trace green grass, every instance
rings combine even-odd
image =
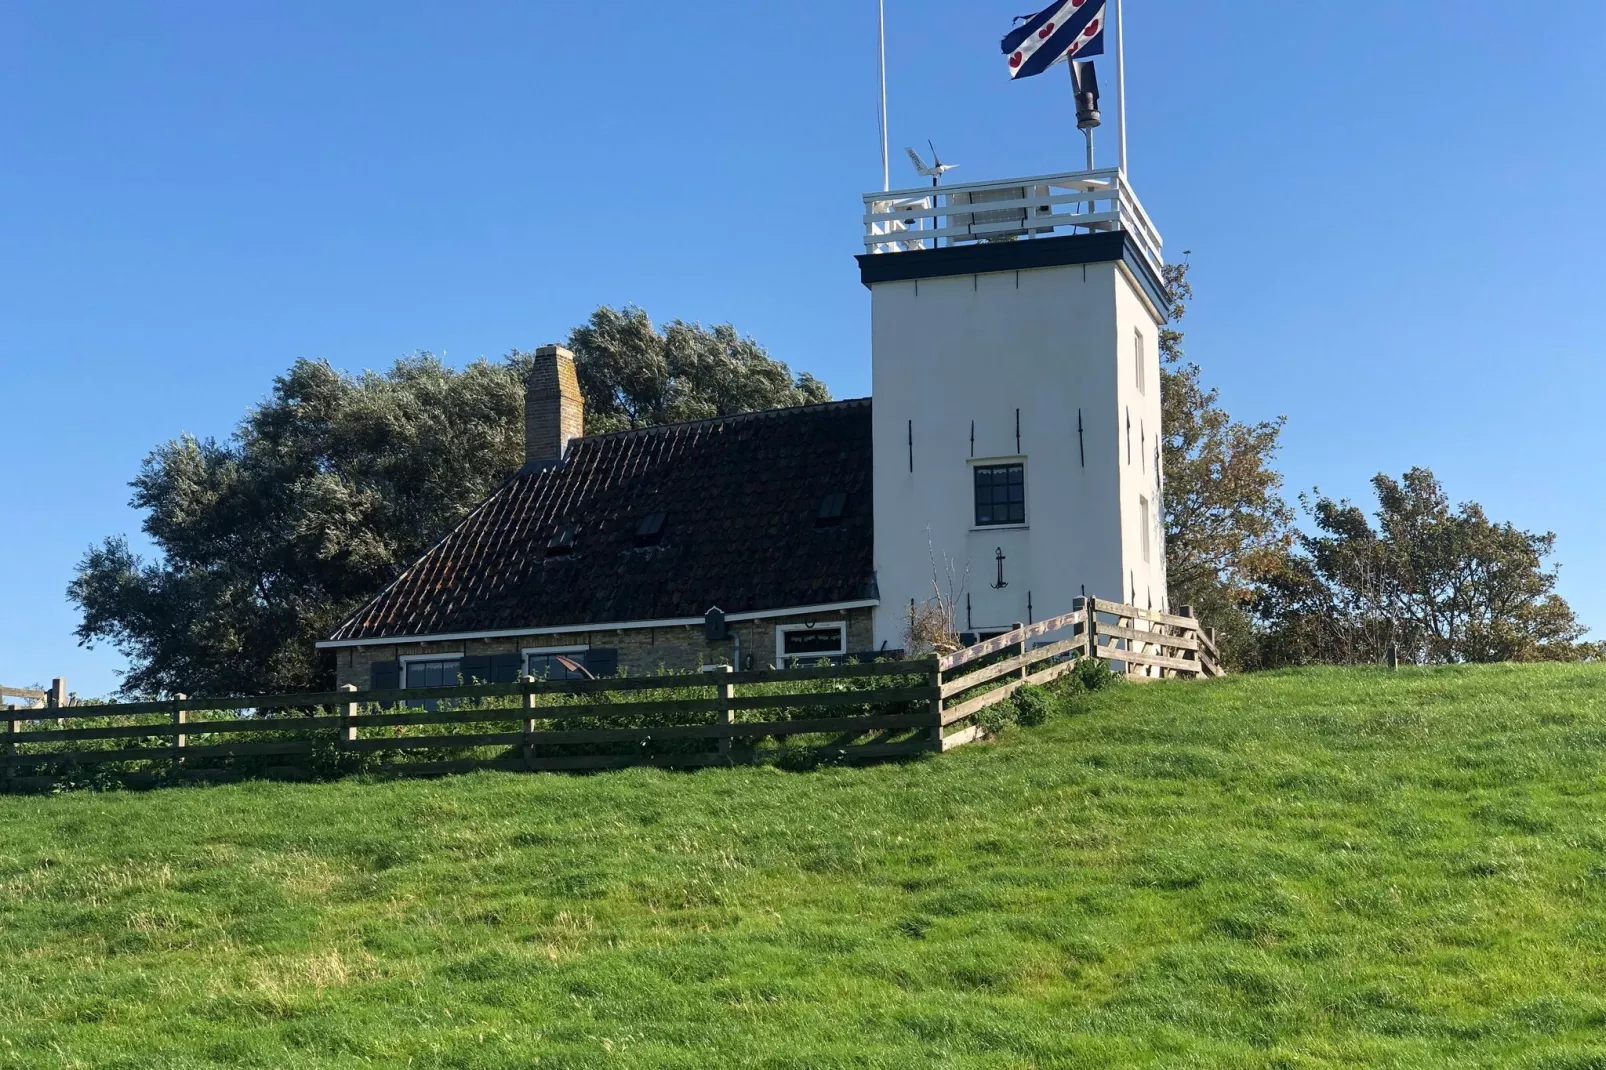
[[[921,763],[800,773],[753,768],[682,775],[644,770],[590,777],[484,775],[445,781],[270,785],[0,800],[0,1068],[89,1067],[1232,1067],[1510,1067],[1581,1070],[1606,1067],[1606,667],[1532,667],[1383,672],[1309,672],[1105,691],[1039,728]]]

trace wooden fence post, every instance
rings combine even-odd
[[[12,789],[12,781],[15,775],[15,762],[17,750],[14,738],[17,728],[16,705],[6,705],[5,710],[5,743],[3,757],[3,782],[0,782],[0,789],[9,794]]]
[[[62,678],[55,678],[47,695],[47,706],[55,709],[66,708],[69,704],[69,698],[66,681]]]
[[[719,712],[720,724],[727,726],[734,726],[734,711],[730,705],[734,695],[734,688],[729,678],[734,670],[732,666],[718,666],[710,670],[719,676],[716,686],[717,697],[721,705]],[[727,758],[732,754],[733,736],[723,734],[718,740],[718,752]]]
[[[189,698],[184,693],[175,694],[172,705],[172,721],[174,728],[172,751],[172,758],[175,768],[181,767],[183,762],[183,752],[187,746],[187,735],[183,733],[182,727],[187,721],[187,714],[181,705]]]
[[[1088,657],[1094,659],[1102,657],[1098,640],[1098,600],[1092,596],[1085,600],[1087,615],[1087,622],[1086,627],[1088,647]]]
[[[523,731],[524,741],[522,752],[526,771],[535,771],[535,747],[532,742],[536,724],[535,720],[530,714],[536,707],[537,700],[533,688],[537,681],[533,675],[525,674],[519,679],[524,688],[521,704],[526,715],[523,722]]]
[[[1019,673],[1019,678],[1023,685],[1029,675],[1029,668],[1027,660],[1029,637],[1022,635],[1021,641],[1017,645],[1020,662]],[[1020,622],[1014,622],[1013,630],[1019,632],[1025,629],[1026,625]]]
[[[940,753],[944,745],[944,701],[942,697],[942,690],[944,679],[941,656],[933,658],[930,681],[935,693],[931,701],[931,710],[932,724],[930,741],[934,750]]]
[[[349,702],[341,706],[340,719],[340,726],[337,732],[337,748],[342,749],[349,743],[354,742],[357,737],[357,729],[354,723],[354,718],[358,715],[359,707],[356,702]],[[339,691],[349,694],[356,693],[358,689],[355,685],[349,684],[340,686]]]
[[[1200,662],[1204,660],[1201,656],[1203,652],[1199,650],[1192,651],[1183,649],[1181,653],[1182,660]],[[1190,605],[1184,605],[1180,611],[1180,615],[1191,620],[1195,619],[1195,608]],[[1192,637],[1197,641],[1200,637],[1200,630],[1195,623],[1192,628]],[[1195,678],[1203,675],[1202,665],[1194,670],[1193,674]]]

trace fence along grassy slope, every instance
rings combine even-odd
[[[1214,644],[1193,619],[1091,600],[1073,613],[1022,628],[946,657],[874,664],[695,675],[305,694],[225,699],[191,699],[56,709],[43,721],[31,710],[6,709],[1,763],[5,790],[37,790],[84,778],[86,769],[130,783],[260,776],[296,777],[361,769],[408,775],[435,775],[481,769],[529,771],[602,769],[634,765],[702,767],[790,754],[849,761],[951,750],[986,736],[977,715],[1009,699],[1023,686],[1048,683],[1071,670],[1077,658],[1092,656],[1123,665],[1128,673],[1205,677],[1221,674]],[[425,701],[448,704],[447,709],[386,709]],[[1062,633],[1071,637],[1034,646],[1035,641]]]

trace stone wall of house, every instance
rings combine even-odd
[[[733,664],[738,643],[731,640],[709,644],[702,625],[430,643],[403,643],[336,649],[337,686],[353,685],[362,691],[370,688],[372,665],[419,655],[448,657],[505,654],[531,650],[605,648],[617,650],[620,674],[638,677],[666,671],[695,671],[706,665]],[[780,616],[730,623],[730,631],[740,645],[742,668],[763,669],[776,663],[778,626],[846,622],[848,654],[866,656],[875,651],[873,610],[859,609],[812,616]]]

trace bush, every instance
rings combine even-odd
[[[1046,723],[1053,708],[1054,696],[1047,688],[1036,686],[1028,686],[1017,692],[1013,701],[1016,722],[1024,727],[1038,727]]]

